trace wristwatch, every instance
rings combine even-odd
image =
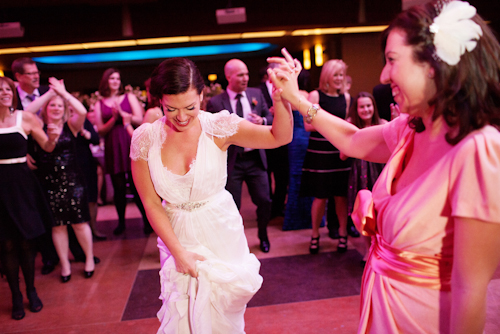
[[[310,108],[308,110],[305,117],[305,121],[307,124],[311,124],[314,117],[316,116],[317,112],[320,108],[321,107],[317,104],[312,104]]]

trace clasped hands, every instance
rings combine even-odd
[[[281,98],[283,98],[289,102],[296,108],[295,100],[295,96],[299,94],[299,91],[297,79],[302,69],[302,64],[296,59],[294,59],[284,47],[281,51],[284,57],[270,57],[266,60],[270,63],[275,63],[279,65],[278,67],[267,70],[269,78],[273,84],[273,98],[276,102]]]

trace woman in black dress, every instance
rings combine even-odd
[[[38,312],[42,309],[43,305],[37,294],[34,284],[35,272],[35,239],[45,232],[44,223],[50,226],[52,222],[52,217],[44,197],[43,192],[34,174],[27,166],[26,159],[28,141],[26,136],[31,135],[41,148],[47,151],[52,151],[55,147],[60,131],[52,125],[48,127],[47,135],[43,130],[38,119],[32,113],[14,110],[13,106],[17,105],[14,82],[8,78],[0,76],[0,176],[0,208],[0,260],[12,294],[13,307],[12,312],[12,319],[21,320],[25,315],[22,295],[19,284],[19,267],[22,269],[31,312]]]
[[[304,124],[307,131],[311,131],[308,148],[306,154],[302,171],[301,187],[300,192],[301,196],[309,196],[314,198],[311,210],[312,222],[312,235],[310,247],[310,254],[317,254],[319,250],[319,228],[325,212],[326,203],[328,199],[335,199],[335,207],[339,222],[339,242],[337,250],[344,253],[347,249],[347,198],[348,178],[350,170],[350,161],[342,161],[339,156],[340,152],[306,121]],[[336,116],[345,119],[350,101],[350,96],[345,90],[345,81],[347,66],[342,60],[334,59],[326,62],[323,66],[320,78],[319,88],[310,93],[308,100],[314,104],[318,104],[323,109]]]
[[[84,273],[84,277],[89,278],[93,275],[95,266],[93,251],[92,232],[88,223],[90,219],[85,178],[76,158],[76,138],[84,123],[87,111],[80,101],[66,91],[63,81],[50,77],[50,90],[28,106],[27,111],[36,110],[42,107],[42,115],[45,125],[55,124],[62,129],[57,146],[52,153],[43,152],[35,147],[36,173],[44,190],[55,220],[52,230],[52,238],[61,263],[61,279],[64,284],[71,278],[71,269],[69,259],[69,247],[67,225],[71,225],[86,257]],[[74,114],[69,118],[68,103],[74,108]]]

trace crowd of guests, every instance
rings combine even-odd
[[[126,231],[126,215],[127,193],[132,193],[134,200],[142,215],[145,235],[153,232],[131,174],[130,147],[134,129],[144,123],[152,123],[164,116],[159,98],[150,93],[151,79],[145,81],[145,93],[129,85],[123,86],[119,69],[111,68],[104,71],[97,91],[89,95],[67,92],[63,79],[49,78],[49,86],[40,85],[40,73],[35,62],[28,57],[15,60],[12,67],[16,80],[14,86],[18,101],[16,109],[35,116],[46,131],[55,126],[59,134],[55,148],[49,152],[30,137],[27,143],[27,164],[34,172],[44,192],[44,197],[36,199],[47,204],[52,213],[50,220],[44,217],[45,233],[38,237],[35,249],[41,252],[43,264],[42,274],[50,274],[57,264],[61,265],[61,282],[66,283],[71,279],[70,250],[76,260],[85,263],[84,277],[91,278],[99,258],[93,255],[93,240],[103,240],[107,238],[96,226],[98,203],[106,203],[105,174],[109,175],[113,189],[113,200],[118,216],[118,224],[112,233],[119,236]],[[272,218],[286,215],[287,197],[314,197],[313,201],[297,210],[312,210],[306,216],[305,227],[312,226],[311,254],[319,253],[319,228],[324,216],[327,202],[332,203],[328,220],[330,229],[339,229],[331,226],[340,223],[340,233],[336,231],[333,237],[339,239],[338,252],[347,251],[347,193],[351,159],[344,162],[340,159],[340,152],[327,141],[295,111],[294,118],[299,127],[295,132],[310,132],[311,136],[295,138],[295,143],[302,141],[301,155],[288,155],[288,145],[266,150],[230,146],[228,153],[228,182],[226,186],[239,208],[241,207],[241,184],[246,181],[253,203],[257,206],[258,235],[262,252],[270,252],[270,243],[267,233],[267,225]],[[274,116],[273,86],[266,70],[262,74],[262,85],[257,88],[248,87],[249,73],[245,63],[238,59],[232,59],[226,64],[225,72],[228,85],[226,90],[216,83],[203,87],[201,106],[208,111],[217,112],[224,109],[229,110],[257,125],[272,125]],[[347,67],[341,60],[330,60],[323,68],[318,89],[311,92],[301,90],[304,97],[323,106],[342,118],[346,118],[350,100],[346,73]],[[295,184],[301,190],[288,194],[290,163],[300,166],[301,181]],[[380,119],[372,96],[366,92],[373,102],[371,112],[364,112],[376,120]],[[360,119],[357,109],[352,109],[350,119]],[[14,307],[13,317],[18,319],[21,313],[19,307]],[[276,64],[270,64],[268,68],[273,70]]]
[[[43,273],[48,273],[61,263],[61,282],[67,283],[72,275],[68,251],[85,263],[84,276],[91,279],[99,259],[93,255],[93,237],[103,239],[95,225],[99,186],[98,166],[88,146],[104,143],[104,157],[99,168],[111,177],[114,203],[119,219],[113,234],[120,235],[126,231],[126,192],[131,191],[143,218],[145,234],[157,232],[162,264],[161,278],[163,307],[158,314],[165,332],[207,326],[242,331],[245,305],[262,284],[258,262],[248,249],[240,215],[242,183],[246,183],[256,211],[261,252],[270,252],[271,244],[266,228],[273,217],[285,215],[298,198],[310,198],[305,227],[312,227],[309,252],[316,255],[320,250],[320,227],[326,218],[332,238],[338,239],[337,252],[346,253],[348,235],[365,238],[366,250],[362,263],[366,266],[363,282],[360,332],[418,331],[431,332],[482,328],[485,287],[498,263],[498,250],[493,249],[498,238],[498,209],[493,203],[495,190],[486,183],[498,180],[498,155],[499,47],[488,28],[475,12],[464,19],[476,34],[468,35],[468,46],[457,56],[436,42],[440,14],[473,8],[465,2],[453,1],[448,4],[438,1],[401,13],[382,36],[386,63],[380,78],[390,94],[379,86],[351,97],[352,81],[347,75],[347,64],[337,58],[324,63],[317,88],[310,92],[299,85],[303,67],[284,50],[284,58],[270,58],[259,88],[248,87],[250,72],[242,59],[231,59],[225,64],[226,90],[215,84],[206,88],[195,64],[186,58],[163,61],[145,84],[147,93],[123,86],[119,69],[111,68],[103,72],[98,91],[92,97],[78,99],[67,91],[63,80],[50,77],[48,87],[40,87],[38,66],[29,58],[16,59],[12,67],[18,85],[9,79],[0,78],[0,126],[9,130],[0,132],[0,170],[20,175],[35,173],[23,181],[32,192],[29,198],[20,192],[13,197],[27,210],[11,212],[10,199],[1,197],[0,214],[10,217],[0,227],[0,255],[12,294],[12,319],[23,319],[24,311],[18,279],[19,266],[23,270],[31,312],[39,312],[43,306],[34,286],[34,259],[37,249],[42,253]],[[187,310],[173,311],[178,298],[190,284],[198,284],[195,296],[186,296],[204,316],[197,319],[186,318]],[[474,265],[474,252],[489,257],[480,269]],[[490,66],[478,75],[472,72],[480,61]],[[15,148],[7,148],[3,140],[16,140]],[[289,187],[291,178],[301,181],[298,188]],[[301,165],[298,179],[291,166]],[[214,297],[210,305],[202,302],[212,293]],[[477,211],[477,201],[489,204]],[[416,299],[426,295],[426,305]],[[357,226],[349,225],[351,214]],[[473,202],[467,192],[476,195]],[[482,246],[474,243],[486,239]]]
[[[96,226],[98,204],[108,199],[102,192],[105,187],[105,175],[109,175],[113,189],[113,200],[118,216],[118,224],[112,233],[119,236],[126,231],[126,215],[127,193],[131,193],[143,217],[145,235],[153,232],[131,174],[130,146],[134,129],[144,123],[152,123],[165,115],[159,98],[150,93],[151,79],[145,80],[145,92],[122,83],[120,71],[112,67],[104,71],[97,91],[89,95],[67,92],[63,79],[49,78],[49,86],[40,85],[40,73],[35,62],[29,58],[19,58],[11,65],[15,78],[13,93],[18,100],[12,98],[13,110],[20,110],[19,114],[34,115],[46,133],[53,127],[58,134],[54,149],[49,152],[29,136],[27,143],[27,164],[35,174],[45,196],[36,199],[52,210],[49,216],[40,211],[40,217],[44,217],[45,232],[37,237],[33,251],[41,251],[43,264],[42,274],[53,272],[57,264],[61,265],[60,279],[64,284],[71,279],[70,250],[75,260],[85,262],[84,277],[91,278],[100,259],[93,254],[93,240],[103,240],[107,238]],[[288,145],[266,150],[257,150],[231,145],[228,156],[228,182],[226,187],[241,208],[241,183],[246,181],[253,202],[257,207],[258,234],[262,252],[270,252],[270,241],[267,234],[267,226],[271,218],[285,215],[287,196],[311,196],[316,198],[306,210],[311,209],[313,219],[305,224],[314,227],[310,250],[314,254],[319,252],[319,225],[323,217],[327,200],[334,202],[333,192],[337,191],[346,196],[347,182],[351,161],[344,162],[343,174],[335,179],[343,184],[331,183],[333,173],[316,173],[311,170],[309,152],[317,152],[312,146],[295,162],[301,165],[305,187],[295,194],[288,194],[289,172]],[[225,72],[228,85],[226,91],[217,83],[204,87],[201,104],[206,111],[217,112],[226,108],[257,125],[272,125],[274,116],[272,83],[265,70],[262,76],[262,85],[258,88],[248,87],[249,73],[245,63],[237,58],[226,63]],[[319,88],[310,93],[303,89],[304,96],[313,102],[321,97],[340,100],[339,115],[345,118],[349,101],[345,94],[347,66],[340,60],[332,60],[324,66]],[[341,223],[338,251],[346,251],[347,200],[337,199],[333,217]],[[306,123],[301,130],[312,132],[308,146],[315,145],[313,138],[322,136]],[[22,309],[18,306],[13,308],[13,318],[21,318]],[[13,305],[19,305],[19,294],[13,286]],[[320,156],[315,160],[321,164],[331,160]],[[319,180],[308,180],[309,174],[322,176]],[[334,160],[342,163],[337,149]],[[321,186],[324,191],[305,190]],[[271,64],[268,69],[277,67]],[[323,141],[323,145],[332,145]]]

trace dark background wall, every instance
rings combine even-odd
[[[0,38],[0,49],[18,47],[160,37],[235,33],[272,30],[282,30],[292,31],[296,29],[388,24],[393,17],[401,11],[401,0],[232,0],[194,1],[136,0],[15,0],[11,1],[0,1],[0,22],[20,22],[25,29],[24,37],[18,38]],[[212,73],[218,74],[218,83],[226,85],[223,70],[224,63],[235,56],[246,62],[250,71],[250,86],[259,84],[259,69],[266,65],[267,56],[278,55],[280,48],[285,47],[296,57],[301,59],[303,48],[312,48],[318,41],[325,47],[324,54],[327,59],[342,58],[349,66],[348,73],[353,79],[352,94],[362,90],[370,91],[376,85],[383,64],[379,44],[379,33],[355,34],[271,38],[263,39],[204,42],[151,46],[145,48],[159,48],[250,42],[255,41],[272,43],[276,48],[265,52],[201,57],[193,57],[205,78]],[[42,82],[51,76],[65,79],[68,89],[87,92],[96,90],[103,71],[110,66],[121,68],[123,82],[141,86],[161,59],[146,61],[69,65],[38,65],[42,72]],[[215,10],[228,7],[246,7],[247,19],[245,23],[217,25]],[[500,1],[470,0],[482,16],[489,20],[492,27],[497,31],[500,20]],[[0,69],[10,76],[10,65],[15,58],[22,56],[41,56],[59,54],[71,54],[69,52],[26,54],[2,54],[0,50]],[[313,65],[311,70],[312,88],[317,87],[320,69]],[[91,50],[91,52],[104,52],[138,49],[130,48]]]

